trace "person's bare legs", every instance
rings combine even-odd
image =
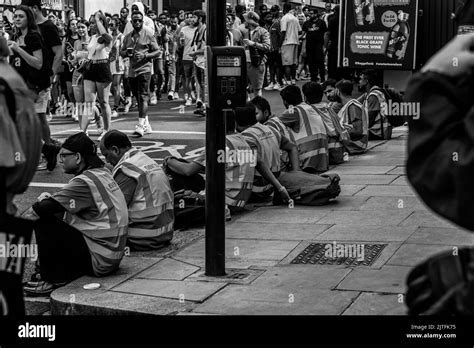
[[[111,110],[109,102],[110,91],[112,84],[111,82],[107,83],[103,83],[97,82],[96,85],[97,95],[101,109],[101,113],[104,124],[104,131],[109,131],[111,123]]]

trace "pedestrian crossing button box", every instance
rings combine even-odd
[[[212,106],[222,110],[245,106],[247,99],[246,91],[247,83],[247,67],[245,51],[243,47],[207,47],[209,101]]]

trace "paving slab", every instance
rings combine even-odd
[[[342,315],[407,315],[407,309],[405,304],[399,302],[400,298],[399,295],[372,293],[361,293],[359,297],[355,301]]]
[[[270,224],[256,223],[236,222],[226,226],[226,237],[234,239],[254,239],[277,240],[300,240],[313,239],[323,232],[328,229],[332,225],[304,224],[297,224],[293,225],[285,224]]]
[[[389,158],[383,158],[380,156],[374,156],[375,158],[368,159],[364,156],[357,158],[352,158],[347,162],[343,165],[350,166],[394,166],[405,165],[406,161],[405,157]]]
[[[365,174],[370,175],[374,175],[387,174],[395,168],[395,166],[352,166],[342,165],[328,171],[328,173],[342,174],[346,174],[346,175],[350,174],[363,175]]]
[[[426,244],[437,244],[441,245],[472,246],[474,245],[474,233],[458,228],[421,227],[417,229],[413,235],[408,239],[407,243]]]
[[[196,308],[193,312],[198,313],[211,313],[223,315],[338,315],[342,313],[359,294],[359,292],[347,291],[334,291],[322,289],[310,289],[306,288],[294,293],[290,293],[281,289],[267,288],[269,289],[251,286],[230,285]]]
[[[200,268],[193,265],[169,258],[161,261],[144,271],[136,275],[136,278],[152,279],[163,280],[183,280],[192,274],[200,270]]]
[[[428,211],[429,208],[417,197],[412,197],[400,196],[394,195],[396,196],[371,197],[365,202],[364,202],[360,208],[361,211],[365,211],[368,210],[372,211],[377,210],[389,210],[400,211],[398,210],[417,211],[419,210],[424,211]]]
[[[253,212],[236,218],[235,221],[244,222],[276,223],[289,224],[301,224],[316,223],[328,213],[326,212],[320,211],[316,208],[312,210],[299,210],[298,207],[291,209],[285,206],[286,207],[270,207],[260,208]]]
[[[307,265],[296,265],[292,264],[273,268],[268,270],[255,281],[252,286],[256,287],[278,289],[283,289],[291,293],[297,292],[306,289],[334,289],[351,271],[351,269],[333,268],[329,266]]]
[[[377,146],[377,149],[382,151],[391,152],[406,152],[407,150],[407,149],[406,145],[402,144],[391,144],[389,141],[388,143]]]
[[[340,197],[347,196],[353,196],[358,192],[359,192],[367,186],[365,185],[340,185],[341,190]]]
[[[313,211],[317,210],[318,212],[339,211],[358,211],[363,204],[370,198],[365,196],[360,197],[348,196],[341,196],[334,200],[331,200],[328,204],[321,206],[297,206],[297,210],[304,210]]]
[[[404,226],[429,227],[438,228],[449,228],[458,229],[459,227],[453,223],[430,212],[426,211],[415,211],[409,218],[404,221],[399,225]]]
[[[188,312],[196,307],[196,303],[188,301],[181,303],[179,301],[162,298],[109,291],[93,293],[84,291],[74,294],[70,294],[60,289],[53,292],[52,301],[52,315],[82,315],[87,316],[110,315],[114,316],[131,315],[173,315],[182,312]],[[71,295],[74,295],[74,302],[70,302]]]
[[[395,226],[399,224],[409,216],[411,212],[405,211],[373,211],[369,213],[366,211],[347,211],[343,213],[336,211],[329,212],[329,213],[317,223],[324,224],[356,225],[371,226]]]
[[[394,181],[398,176],[396,175],[366,175],[344,174],[340,174],[341,179],[341,183],[345,185],[387,185]]]
[[[226,256],[225,265],[226,269],[247,269],[252,267],[261,268],[267,268],[276,266],[279,262],[279,260],[250,260],[232,259]],[[172,258],[201,268],[205,268],[205,257],[203,256],[200,257],[192,256],[177,255]]]
[[[224,283],[198,282],[188,281],[156,280],[154,279],[131,279],[112,289],[113,292],[119,292],[128,294],[143,295],[178,300],[183,297],[185,301],[201,302],[227,285]]]
[[[426,260],[430,257],[442,252],[449,251],[453,251],[453,246],[441,245],[410,244],[403,244],[398,250],[392,257],[387,264],[397,266],[415,266]]]
[[[387,174],[393,175],[391,174],[398,175],[406,175],[406,170],[405,166],[399,166],[394,169],[388,172]]]
[[[339,241],[362,241],[385,242],[404,242],[416,231],[416,227],[377,226],[364,226],[349,224],[346,225],[338,224],[333,226],[317,237],[318,240]]]
[[[411,186],[407,178],[407,176],[403,175],[401,175],[401,176],[391,183],[390,185],[401,186]]]
[[[300,241],[285,241],[241,239],[225,239],[225,254],[227,258],[238,261],[261,260],[278,261],[282,259],[298,245]],[[200,258],[204,259],[205,244],[205,240],[201,240],[192,245],[175,254],[173,258],[178,259],[185,257]]]
[[[404,294],[405,290],[405,284],[406,278],[412,267],[392,266],[385,266],[381,269],[356,269],[343,280],[336,289],[345,290],[388,293]]]
[[[368,185],[362,190],[358,192],[355,196],[386,196],[415,197],[416,195],[414,191],[411,187],[407,186],[393,186],[389,185],[385,186],[375,185]]]

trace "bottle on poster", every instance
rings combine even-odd
[[[410,32],[410,28],[408,22],[409,14],[399,11],[398,16],[398,21],[392,29],[390,33],[389,39],[389,43],[387,47],[386,53],[387,57],[391,58],[395,58],[398,60],[404,59],[406,50],[409,40]]]

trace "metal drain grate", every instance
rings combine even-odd
[[[251,273],[237,272],[235,273],[231,273],[226,275],[226,278],[235,279],[243,280],[250,277],[253,274]]]
[[[379,256],[383,250],[388,245],[384,244],[369,244],[347,243],[312,243],[305,248],[296,258],[291,261],[291,264],[304,264],[327,265],[367,266],[371,266]]]

